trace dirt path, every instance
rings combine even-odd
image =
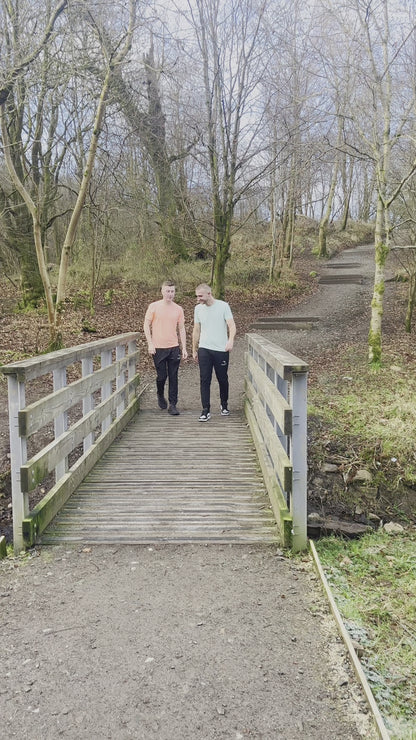
[[[165,546],[143,547],[44,550],[22,563],[3,562],[1,566],[0,591],[2,610],[2,680],[0,692],[0,712],[7,737],[66,738],[142,738],[146,740],[245,738],[280,740],[372,737],[364,705],[330,617],[309,559],[293,562],[270,548],[229,547]]]
[[[164,546],[152,547],[43,548],[22,559],[0,561],[1,649],[0,718],[7,738],[74,739],[129,738],[151,740],[209,740],[214,739],[299,740],[375,738],[366,706],[331,618],[309,556],[292,560],[271,547],[225,546]],[[346,338],[347,331],[366,331],[370,285],[326,286],[296,309],[297,315],[321,316],[319,327],[311,332],[267,332],[267,336],[309,362],[319,351]],[[181,370],[179,406],[199,410],[197,367],[190,362]],[[239,338],[231,362],[231,408],[241,405],[243,390],[244,338]],[[153,405],[155,393],[152,382],[143,397],[143,406]],[[327,318],[329,289],[333,292],[331,316]],[[204,426],[196,422],[195,433],[203,433]],[[213,407],[220,404],[213,391]]]

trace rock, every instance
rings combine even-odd
[[[380,524],[381,522],[381,518],[377,515],[379,514],[374,514],[374,512],[370,511],[368,513],[368,517],[367,517],[369,522],[374,522],[374,524]]]
[[[346,674],[342,674],[338,680],[337,683],[338,686],[341,687],[348,685],[349,681],[348,677]]]
[[[365,651],[363,647],[358,641],[354,640],[351,641],[356,654],[360,658],[364,655]]]
[[[396,534],[403,533],[404,531],[404,527],[398,523],[394,522],[389,522],[385,524],[383,528],[387,533],[392,534]]]
[[[322,533],[329,534],[341,534],[347,537],[352,538],[358,537],[368,532],[374,531],[371,526],[351,521],[340,520],[333,517],[327,517],[322,524]]]
[[[357,470],[355,475],[353,479],[354,482],[371,482],[372,480],[372,475],[368,470],[364,469],[361,469]]]
[[[335,464],[329,463],[324,463],[321,468],[322,473],[337,473],[339,470],[339,466]]]
[[[312,513],[308,514],[307,521],[310,524],[322,524],[323,520],[322,516],[317,512],[310,512]]]
[[[322,488],[324,485],[324,481],[321,477],[317,476],[315,477],[314,477],[312,481],[312,485],[316,488]]]
[[[380,518],[377,514],[370,512],[369,511],[368,517],[369,521],[372,521],[378,523],[382,520]]]

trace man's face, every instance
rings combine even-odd
[[[212,294],[206,289],[201,288],[196,291],[196,297],[198,301],[198,303],[202,304],[206,304]]]
[[[162,286],[161,292],[163,297],[165,301],[169,302],[173,301],[173,300],[175,296],[175,286]]]

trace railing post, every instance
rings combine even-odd
[[[137,340],[133,340],[128,343],[128,353],[130,356],[128,363],[128,381],[132,381],[136,374],[136,362],[133,356],[134,356],[137,350]],[[134,390],[130,392],[130,388],[129,386],[128,400],[128,404],[134,395]]]
[[[307,372],[292,373],[292,442],[290,451],[293,468],[291,502],[291,510],[293,517],[293,551],[299,551],[305,549],[307,544]]]
[[[112,364],[112,350],[108,349],[101,352],[101,368],[107,367]],[[112,390],[110,381],[103,384],[101,391],[101,402],[107,399],[111,396]],[[108,430],[111,424],[111,414],[102,420],[101,430],[103,434]]]
[[[66,367],[53,370],[53,385],[54,391],[60,390],[66,386],[67,382],[67,378]],[[65,412],[57,416],[54,421],[54,424],[55,440],[68,429],[68,416],[66,410]],[[59,462],[55,469],[55,482],[59,481],[64,476],[68,469],[68,457],[66,457]]]
[[[17,379],[17,375],[11,374],[8,378],[9,420],[11,463],[12,502],[13,512],[13,542],[15,553],[19,552],[24,548],[24,544],[22,528],[22,523],[29,511],[29,500],[28,493],[23,493],[21,489],[21,478],[20,474],[21,466],[27,462],[27,443],[26,438],[19,435],[19,421],[18,417],[19,411],[25,407],[25,384]]]
[[[117,375],[116,380],[116,389],[118,390],[123,387],[125,382],[124,378],[125,374],[125,371],[123,371]],[[122,360],[125,355],[125,345],[117,345],[116,350],[116,360]],[[122,413],[124,409],[124,404],[121,403],[117,406],[116,415],[118,418]]]
[[[84,377],[93,373],[93,357],[88,357],[81,360],[81,364],[82,368],[82,376]],[[89,394],[83,398],[82,406],[83,412],[83,416],[86,416],[94,407],[94,399],[92,394]],[[90,449],[93,443],[93,434],[92,432],[86,436],[83,441],[83,452],[86,453],[88,449]]]
[[[136,373],[136,364],[134,359],[130,358],[128,365],[128,379],[131,380],[133,379]],[[136,353],[137,345],[136,339],[128,343],[128,354],[132,356]]]

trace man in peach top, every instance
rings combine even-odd
[[[177,408],[178,392],[178,373],[181,357],[178,338],[178,333],[182,350],[182,358],[187,360],[186,339],[184,313],[183,308],[174,302],[175,292],[175,284],[171,281],[164,281],[161,288],[162,299],[151,303],[147,309],[144,321],[144,331],[148,345],[148,351],[153,357],[157,375],[156,382],[159,409],[168,409],[168,414],[175,416],[180,415]],[[164,394],[164,386],[168,378],[168,395],[169,407]]]

